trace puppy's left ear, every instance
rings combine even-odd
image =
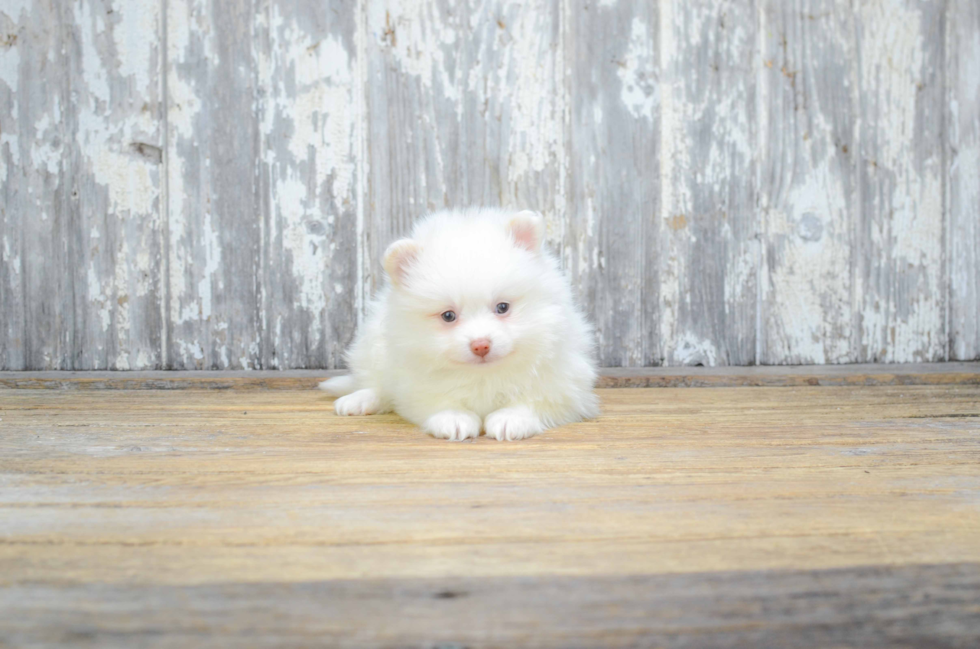
[[[395,286],[402,286],[411,267],[417,260],[420,250],[419,244],[411,239],[401,239],[391,244],[386,251],[383,258],[383,266]]]
[[[545,223],[543,217],[537,212],[526,210],[514,215],[507,223],[507,229],[517,246],[535,253],[539,252],[545,236]]]

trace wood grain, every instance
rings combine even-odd
[[[160,367],[161,304],[160,231],[162,53],[159,47],[159,2],[121,2],[86,0],[70,6],[57,2],[17,3],[1,16],[3,69],[0,77],[0,193],[3,197],[0,219],[0,367],[26,367],[117,369]]]
[[[756,360],[758,303],[759,227],[755,184],[757,157],[755,153],[757,105],[755,55],[757,36],[756,3],[721,0],[700,0],[661,4],[660,37],[662,76],[661,232],[666,239],[661,247],[661,341],[666,365],[749,365]]]
[[[336,369],[380,278],[380,252],[429,210],[480,204],[540,210],[548,222],[548,239],[596,327],[597,352],[604,367],[963,361],[980,358],[980,189],[980,114],[976,2],[965,0],[786,1],[480,0],[253,0],[228,6],[209,0],[81,0],[73,4],[11,0],[0,11],[0,370]]]
[[[262,150],[256,108],[258,97],[258,51],[261,45],[255,38],[255,3],[250,1],[225,8],[204,0],[169,0],[167,7],[168,242],[167,369],[245,369],[258,366],[262,332],[261,287],[262,201],[259,178]]]
[[[980,6],[969,0],[955,0],[948,3],[945,28],[947,98],[945,107],[948,177],[948,266],[950,358],[960,360],[980,357],[980,78]]]
[[[861,128],[855,154],[859,156],[858,210],[861,216],[856,239],[862,251],[856,279],[860,313],[862,361],[923,362],[945,359],[948,338],[945,326],[943,207],[943,145],[940,137],[943,111],[942,42],[943,5],[939,2],[902,1],[863,3],[856,10],[860,65],[856,79],[860,94]]]
[[[74,140],[70,174],[65,179],[71,183],[74,211],[73,244],[64,273],[74,277],[74,332],[72,368],[113,369],[162,368],[162,266],[161,262],[163,158],[162,99],[165,60],[159,37],[162,24],[159,1],[151,0],[132,2],[94,0],[73,5],[72,44],[67,58],[71,65],[67,73],[69,141]],[[28,302],[44,302],[35,295]]]
[[[663,364],[662,339],[658,336],[660,312],[660,167],[659,163],[660,113],[660,53],[656,46],[659,29],[657,3],[640,2],[596,3],[586,0],[571,3],[566,46],[570,124],[567,154],[569,160],[568,201],[563,238],[563,262],[577,290],[579,302],[594,319],[599,361],[604,366],[647,366]]]
[[[313,3],[302,0],[276,0],[263,5],[255,23],[261,50],[257,56],[262,150],[260,207],[262,220],[261,253],[261,343],[257,352],[250,350],[240,365],[246,368],[333,367],[343,365],[342,356],[353,337],[357,320],[357,280],[358,213],[362,208],[362,177],[357,94],[362,91],[356,37],[355,6],[339,0]]]
[[[69,60],[60,43],[63,35],[72,31],[73,18],[61,2],[51,1],[3,8],[0,89],[0,245],[0,363],[2,368],[21,369],[28,368],[73,369],[75,324],[74,283],[79,279],[71,269],[77,205],[72,199],[73,185],[71,162],[73,143],[69,114],[62,116],[62,111],[73,111],[67,84]]]
[[[845,363],[859,360],[854,266],[862,255],[853,235],[859,222],[855,202],[857,165],[854,151],[859,95],[856,89],[855,20],[849,4],[831,0],[764,3],[762,13],[762,67],[759,145],[761,160],[759,185],[763,243],[761,275],[759,363]]]
[[[331,400],[314,391],[2,391],[0,399],[0,641],[10,645],[57,643],[162,646],[213,643],[247,637],[255,645],[395,645],[458,642],[470,646],[633,646],[658,642],[672,646],[870,646],[969,646],[976,638],[980,556],[978,515],[980,386],[932,386],[602,390],[603,416],[520,443],[473,442],[453,444],[432,440],[395,416],[340,418],[331,414]]]
[[[102,647],[169,646],[223,647],[228,645],[313,647],[400,646],[443,647],[525,646],[546,647],[742,647],[746,646],[811,647],[972,647],[978,641],[975,599],[979,586],[977,563],[927,566],[887,566],[819,571],[751,571],[707,574],[536,578],[519,577],[376,580],[176,586],[26,585],[0,590],[0,602],[9,616],[3,636],[14,646],[96,643]],[[247,615],[248,626],[234,623]],[[51,604],[39,610],[40,600]]]

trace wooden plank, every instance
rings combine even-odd
[[[408,3],[368,0],[365,8],[367,127],[369,166],[363,238],[362,291],[365,297],[381,285],[380,256],[391,241],[407,233],[416,218],[442,207],[503,206],[541,211],[549,222],[549,240],[559,242],[565,206],[563,165],[565,133],[558,0],[520,2],[497,0],[490,2],[430,0]]]
[[[945,261],[943,227],[943,149],[941,136],[944,95],[943,88],[942,3],[913,0],[861,3],[856,12],[860,65],[858,79],[861,106],[858,157],[860,223],[856,238],[860,256],[855,289],[860,297],[861,361],[925,362],[945,359],[947,342],[945,326]]]
[[[263,208],[268,203],[260,182],[261,132],[256,114],[259,44],[255,38],[256,5],[252,1],[221,7],[205,0],[171,0],[166,4],[167,46],[167,146],[168,240],[167,369],[238,369],[259,367],[262,359],[261,311]]]
[[[74,124],[77,118],[74,103],[70,98],[72,65],[62,39],[73,32],[74,18],[69,8],[56,1],[5,4],[0,10],[0,314],[0,369],[70,369],[75,367],[74,358],[76,278],[72,254],[78,211],[72,192],[77,190],[73,174]]]
[[[261,291],[261,349],[241,366],[270,368],[335,367],[342,365],[342,354],[354,336],[357,317],[358,214],[362,207],[360,119],[357,94],[363,91],[355,39],[355,10],[352,3],[339,1],[273,0],[263,5],[256,18],[258,74],[262,148],[261,181],[264,193],[259,198],[262,214],[262,284],[251,289]]]
[[[90,585],[55,587],[44,584],[19,585],[0,591],[2,636],[11,646],[62,645],[85,642],[103,647],[166,646],[180,642],[197,647],[252,646],[366,646],[475,647],[525,646],[544,647],[723,647],[768,646],[790,648],[840,646],[970,647],[980,642],[980,619],[974,606],[980,591],[980,568],[975,564],[867,567],[821,571],[779,571],[670,575],[570,577],[544,579],[523,577],[329,581],[293,583],[241,583],[198,586]]]
[[[954,0],[948,4],[945,27],[947,97],[945,105],[946,139],[948,174],[947,192],[949,273],[947,278],[949,295],[949,358],[960,360],[980,359],[980,79],[980,6],[970,0]]]
[[[3,582],[47,580],[56,568],[65,581],[129,582],[128,570],[143,563],[141,580],[165,583],[231,582],[249,565],[247,581],[467,575],[638,574],[735,569],[822,569],[859,565],[971,561],[980,558],[974,535],[980,525],[973,487],[980,481],[975,440],[980,409],[978,386],[880,388],[719,389],[673,391],[670,401],[644,390],[603,391],[604,413],[600,419],[552,431],[526,444],[498,444],[482,439],[467,445],[440,444],[396,417],[342,418],[330,414],[331,400],[315,393],[122,392],[101,397],[69,392],[21,391],[5,394],[2,470],[8,486],[0,497],[4,509]],[[556,554],[539,557],[534,545],[551,544]],[[594,554],[604,545],[617,552]],[[209,565],[221,551],[227,558]]]
[[[860,100],[856,86],[857,61],[853,14],[849,5],[835,0],[801,0],[790,2],[766,1],[761,9],[762,68],[761,75],[759,199],[763,224],[763,257],[760,298],[760,362],[770,364],[846,363],[860,360],[853,271],[860,255],[855,252],[857,157],[855,143]]]
[[[76,249],[72,255],[75,295],[74,368],[79,369],[102,369],[161,368],[163,326],[161,245],[162,233],[161,197],[163,145],[163,55],[161,43],[161,3],[156,0],[132,2],[91,0],[74,5],[75,52],[69,56],[73,64],[71,94],[76,113],[73,136],[77,147],[72,173],[78,215],[73,234]]]
[[[69,7],[50,2],[11,5],[3,20],[0,134],[3,163],[0,172],[4,204],[0,234],[0,302],[4,323],[0,339],[0,367],[15,369],[120,369],[160,367],[161,320],[160,296],[161,64],[159,1],[149,0],[133,3],[104,0],[85,0]]]
[[[976,635],[980,564],[978,492],[980,488],[980,385],[688,390],[671,391],[602,390],[603,415],[597,420],[559,428],[526,442],[449,444],[428,438],[395,416],[340,418],[331,414],[331,399],[314,392],[125,391],[99,395],[64,391],[7,390],[0,400],[0,640],[6,644],[82,642],[171,646],[250,637],[250,644],[418,645],[452,641],[474,646],[634,646],[642,644],[785,646],[880,646],[902,639],[914,646],[969,646]]]
[[[951,362],[934,364],[882,365],[860,365],[716,367],[603,368],[598,383],[600,388],[646,387],[746,387],[751,386],[782,387],[821,386],[967,385],[980,383],[980,364]],[[315,370],[263,371],[194,371],[69,372],[0,372],[0,389],[133,390],[203,389],[214,390],[256,390],[277,389],[311,390],[326,377],[340,375],[342,371]]]
[[[664,307],[659,326],[666,365],[746,365],[756,362],[759,222],[754,188],[756,173],[756,78],[757,18],[756,3],[721,0],[697,0],[683,3],[662,3],[660,21],[662,139],[661,144],[661,293]]]
[[[560,244],[567,199],[565,193],[567,109],[564,94],[563,21],[560,0],[493,0],[489,2],[469,0],[457,3],[452,12],[458,17],[455,60],[443,60],[447,71],[456,67],[459,132],[458,151],[447,154],[443,161],[447,178],[447,204],[453,206],[487,205],[538,210],[548,221],[550,242],[554,245]],[[458,172],[450,166],[458,155]],[[441,131],[445,124],[435,123],[434,127]]]
[[[608,366],[648,366],[662,363],[663,347],[655,334],[659,329],[660,282],[657,255],[660,187],[659,142],[660,125],[660,63],[658,11],[655,3],[641,2],[598,3],[582,0],[567,5],[565,49],[569,75],[568,88],[569,110],[569,201],[564,229],[563,262],[576,287],[580,304],[594,319],[600,364]]]

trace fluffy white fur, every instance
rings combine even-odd
[[[570,287],[561,273],[556,259],[542,248],[545,222],[536,213],[477,210],[437,212],[416,223],[411,238],[394,242],[385,253],[384,266],[390,281],[370,306],[369,313],[346,356],[353,374],[324,381],[319,388],[339,397],[334,405],[338,415],[366,415],[393,410],[435,437],[456,440],[479,436],[481,429],[497,440],[515,440],[533,436],[548,428],[597,415],[599,402],[593,390],[596,374],[591,329],[574,304]],[[473,341],[490,343],[485,358],[470,349]],[[447,323],[441,315],[451,310],[457,319]],[[497,314],[497,304],[507,303],[506,313]]]

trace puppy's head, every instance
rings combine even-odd
[[[545,227],[542,217],[534,212],[504,213],[493,211],[472,214],[438,213],[419,223],[411,238],[394,242],[385,253],[384,266],[392,282],[391,322],[386,323],[390,340],[405,355],[436,368],[473,368],[478,371],[532,361],[548,347],[561,314],[557,295],[564,287],[557,281],[554,259],[542,250]]]

